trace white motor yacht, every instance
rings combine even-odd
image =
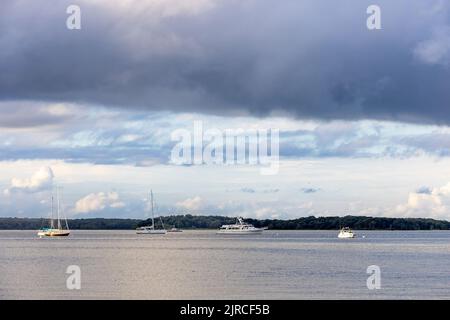
[[[235,224],[227,225],[222,225],[217,232],[217,234],[254,234],[261,233],[266,229],[264,228],[257,228],[255,227],[251,224],[245,223],[241,217],[237,217],[237,221]]]
[[[345,227],[341,229],[338,235],[338,238],[355,238],[356,236],[354,232],[348,227]]]

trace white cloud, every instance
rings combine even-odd
[[[118,193],[114,192],[104,193],[103,191],[98,193],[92,193],[78,200],[75,205],[75,213],[85,213],[101,211],[107,208],[121,208],[125,207],[125,203],[120,200]]]
[[[405,204],[397,205],[393,211],[393,214],[397,216],[416,217],[429,217],[439,219],[449,219],[450,215],[450,182],[441,187],[434,188],[428,192],[414,192],[409,194],[408,200]]]
[[[280,217],[280,215],[278,211],[276,209],[268,207],[264,207],[266,208],[259,208],[254,211],[254,216],[258,219],[265,219],[269,218],[272,219],[276,219]]]
[[[444,28],[440,28],[435,31],[430,39],[423,41],[418,44],[414,50],[414,54],[418,59],[427,64],[435,64],[448,65],[450,62],[450,27],[446,27]]]
[[[42,167],[32,175],[31,178],[19,179],[21,178],[12,178],[10,187],[4,190],[4,194],[8,195],[13,192],[26,192],[30,193],[37,192],[48,189],[52,186],[53,182],[54,175],[52,169],[49,167]]]
[[[199,210],[203,205],[203,200],[198,196],[197,196],[193,198],[189,198],[183,201],[175,203],[177,207],[189,210]]]

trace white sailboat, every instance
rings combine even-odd
[[[61,204],[59,192],[59,188],[56,189],[57,201],[57,212],[56,225],[55,227],[54,210],[54,198],[52,193],[51,200],[51,213],[50,226],[39,229],[37,234],[40,238],[45,237],[58,237],[69,236],[70,232],[66,216],[65,218],[64,216],[65,230],[61,222]]]
[[[164,228],[164,224],[163,224],[161,216],[160,217],[161,223],[163,227],[163,229],[157,229],[155,228],[154,215],[154,203],[152,189],[150,192],[151,207],[152,221],[152,225],[150,226],[137,227],[136,232],[138,234],[166,234],[167,232]]]

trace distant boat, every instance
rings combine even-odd
[[[244,222],[242,217],[238,217],[237,220],[238,221],[234,224],[228,225],[222,225],[217,232],[217,234],[256,234],[261,233],[267,228],[257,228],[250,224]]]
[[[58,237],[69,236],[70,232],[66,216],[64,217],[65,229],[63,227],[61,221],[61,208],[60,201],[59,190],[57,187],[56,191],[57,197],[57,212],[56,225],[55,227],[54,210],[54,199],[52,193],[51,200],[51,213],[50,226],[39,229],[37,234],[40,238],[45,237]]]
[[[182,232],[184,231],[175,227],[172,228],[167,231],[170,232]]]
[[[166,234],[167,232],[166,230],[162,229],[154,229],[154,227],[152,226],[143,226],[145,227],[140,227],[136,228],[136,233],[139,234]]]
[[[150,226],[145,226],[136,228],[136,233],[139,234],[166,234],[167,232],[164,227],[161,216],[160,217],[161,222],[163,229],[157,229],[155,228],[154,215],[154,207],[153,194],[151,189],[150,193],[151,207],[152,221],[152,225]]]
[[[348,227],[345,227],[341,229],[338,235],[338,238],[342,238],[340,239],[347,238],[355,238],[356,236],[354,232]]]

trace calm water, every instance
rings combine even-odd
[[[349,240],[338,240],[336,231],[266,231],[263,235],[241,236],[216,235],[213,231],[188,231],[160,236],[135,235],[133,231],[73,231],[69,238],[37,239],[34,231],[0,231],[0,299],[277,299],[450,299],[450,231],[438,231],[399,232],[391,231],[358,231],[360,238]],[[78,265],[81,269],[81,290],[66,290],[66,268],[70,265]],[[368,290],[366,284],[366,268],[370,265],[378,265],[381,269],[381,290]]]

